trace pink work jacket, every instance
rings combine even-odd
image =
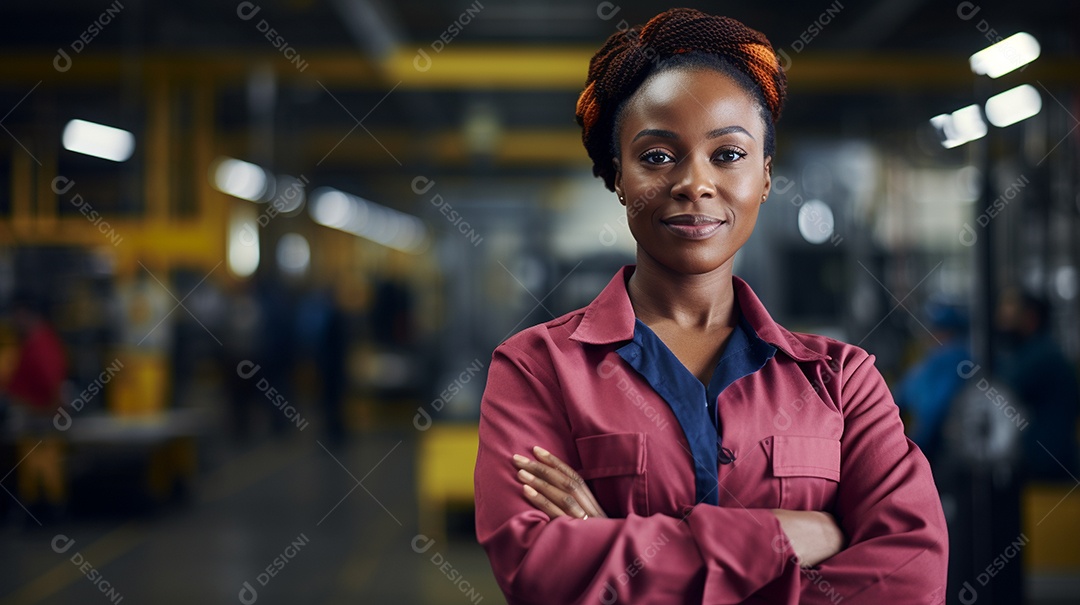
[[[742,320],[776,352],[756,371],[738,379],[720,393],[716,405],[723,444],[736,461],[717,465],[708,500],[699,497],[701,478],[684,429],[669,403],[618,353],[635,335],[635,316],[625,287],[634,267],[624,267],[588,307],[516,334],[495,350],[482,403],[475,480],[477,534],[508,602],[515,604],[627,603],[934,604],[944,603],[948,545],[946,525],[929,466],[919,449],[905,437],[896,407],[872,357],[860,348],[820,336],[792,333],[775,323],[749,286],[737,277],[732,280]],[[549,518],[526,501],[512,461],[513,453],[532,457],[532,446],[541,445],[579,471],[610,519]],[[799,569],[771,508],[826,511],[835,515],[848,541],[844,550],[813,569]]]

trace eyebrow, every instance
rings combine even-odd
[[[713,139],[725,135],[735,133],[741,133],[753,139],[755,138],[745,128],[736,125],[732,125],[712,130],[705,134],[707,139]],[[632,139],[635,141],[646,136],[653,136],[672,139],[677,139],[680,137],[674,132],[669,130],[659,129],[643,129]]]

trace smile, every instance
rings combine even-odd
[[[698,240],[709,238],[727,224],[727,221],[705,215],[683,214],[660,220],[662,224],[672,233],[685,239]]]

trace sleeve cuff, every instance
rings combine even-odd
[[[782,529],[778,519],[769,510],[757,509],[737,510],[702,504],[694,507],[692,513],[685,518],[697,544],[706,569],[706,574],[703,603],[741,602],[795,566]]]

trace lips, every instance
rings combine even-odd
[[[682,238],[696,240],[706,239],[716,233],[728,221],[706,215],[690,214],[680,214],[660,220],[662,224],[672,233]]]

